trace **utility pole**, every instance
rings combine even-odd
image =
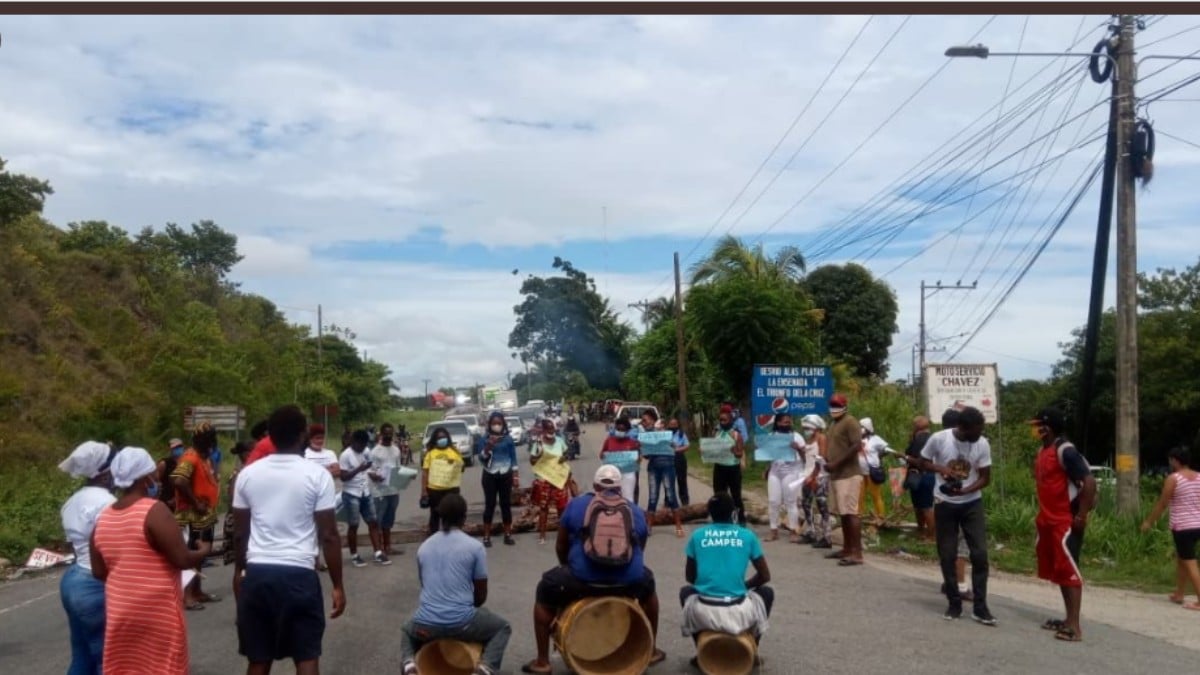
[[[322,364],[323,334],[323,329],[322,306],[318,304],[317,312],[318,324],[318,376],[323,385],[324,380]],[[322,405],[322,410],[323,420],[322,424],[328,434],[328,401]]]
[[[1120,18],[1120,32],[1116,64],[1118,113],[1117,138],[1117,262],[1116,381],[1115,385],[1116,431],[1115,437],[1118,514],[1135,515],[1140,511],[1139,477],[1139,421],[1138,398],[1136,219],[1135,179],[1130,149],[1135,125],[1134,83],[1136,78],[1134,58],[1134,39],[1136,20],[1133,15],[1123,14]]]
[[[427,406],[429,403],[429,384],[431,380],[427,378],[423,379],[425,395],[425,400]]]
[[[679,252],[674,252],[674,259],[675,303],[674,312],[677,349],[677,373],[680,407],[681,424],[689,424],[690,416],[688,405],[686,374],[686,352],[684,334],[681,284],[680,261]]]
[[[919,353],[919,366],[922,400],[926,400],[924,389],[927,346],[927,336],[925,316],[926,299],[944,290],[974,290],[977,286],[977,280],[968,286],[958,282],[953,285],[943,285],[940,280],[933,284],[926,284],[922,279],[920,287],[921,292],[918,347]]]

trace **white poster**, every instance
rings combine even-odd
[[[998,423],[998,403],[997,370],[995,364],[926,364],[925,387],[929,404],[928,417],[935,422],[940,419],[944,411],[951,408],[974,407],[982,412],[988,424]]]

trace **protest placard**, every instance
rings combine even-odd
[[[616,466],[623,474],[636,473],[638,469],[639,452],[635,451],[613,451],[605,453],[602,458],[603,463]]]
[[[544,455],[533,467],[533,472],[536,477],[546,481],[560,490],[566,485],[571,473],[570,464],[552,455]]]
[[[672,456],[674,453],[674,449],[671,443],[673,436],[672,432],[668,431],[652,431],[650,432],[641,432],[638,437],[641,447],[642,454],[646,456]]]
[[[797,451],[790,445],[793,441],[793,434],[773,433],[771,434],[757,434],[754,438],[755,446],[754,457],[755,461],[763,462],[786,461],[798,461]]]
[[[703,463],[708,464],[724,464],[729,465],[737,463],[737,458],[733,455],[732,451],[734,444],[733,440],[728,438],[701,438],[700,442],[701,458]]]

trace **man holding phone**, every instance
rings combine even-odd
[[[350,447],[343,451],[339,459],[340,475],[343,484],[342,501],[347,514],[347,538],[352,564],[356,567],[365,567],[366,563],[357,552],[357,535],[360,518],[367,523],[369,535],[374,552],[374,563],[389,566],[391,562],[383,550],[381,535],[366,472],[372,467],[373,463],[365,451],[369,443],[369,434],[360,428],[352,433]]]

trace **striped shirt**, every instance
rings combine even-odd
[[[99,516],[95,530],[95,544],[108,570],[105,586],[105,607],[106,617],[103,659],[105,675],[143,675],[150,672],[160,675],[187,675],[189,668],[187,633],[182,611],[181,573],[151,546],[145,531],[145,521],[150,509],[157,504],[157,500],[144,498],[122,509],[108,507]]]
[[[1175,480],[1175,486],[1170,503],[1170,530],[1175,531],[1180,531],[1200,529],[1200,475],[1194,473],[1190,479],[1184,477],[1179,471],[1172,475],[1171,479]]]

